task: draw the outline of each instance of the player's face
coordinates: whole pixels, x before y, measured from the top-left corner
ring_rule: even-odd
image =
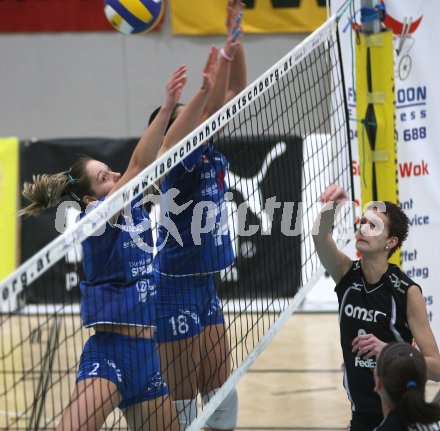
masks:
[[[356,233],[355,239],[356,241],[356,249],[363,254],[381,252],[387,253],[386,248],[388,241],[389,229],[387,216],[382,212],[372,209],[366,211],[361,219],[361,223],[360,227]]]
[[[106,164],[97,160],[92,160],[87,163],[86,170],[90,181],[91,187],[94,193],[94,197],[97,199],[107,195],[113,187],[121,177],[121,174],[117,172],[113,172]]]

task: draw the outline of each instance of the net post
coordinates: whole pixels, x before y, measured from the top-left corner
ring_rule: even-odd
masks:
[[[376,34],[380,32],[380,19],[375,17],[375,18],[367,20],[362,24],[362,32],[366,34]],[[376,0],[361,0],[361,11],[364,10],[373,10],[374,6],[374,3],[378,1]]]

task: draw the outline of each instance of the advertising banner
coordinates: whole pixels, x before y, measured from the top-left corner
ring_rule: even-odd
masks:
[[[393,31],[394,45],[396,127],[399,192],[399,203],[410,219],[410,234],[401,252],[402,268],[406,274],[422,287],[432,326],[438,340],[440,340],[440,293],[436,281],[440,276],[440,269],[436,256],[436,238],[440,238],[440,196],[438,189],[440,182],[440,152],[438,147],[440,104],[437,94],[440,94],[440,82],[437,76],[437,65],[440,61],[435,43],[436,35],[440,35],[440,26],[435,22],[440,13],[440,2],[433,0],[385,0],[387,14],[385,25]],[[348,17],[346,13],[340,24],[342,48],[347,96],[349,108],[353,156],[353,171],[358,198],[362,167],[359,162],[358,147],[358,140],[363,138],[357,134],[356,109],[356,99],[352,58],[356,36],[348,24]],[[332,9],[337,11],[344,2],[340,0],[332,0]],[[356,10],[360,7],[360,1],[354,1]]]
[[[245,16],[243,26],[245,34],[254,33],[305,33],[312,32],[326,20],[326,0],[243,0],[246,5]],[[170,5],[171,11],[172,29],[175,34],[196,35],[221,34],[225,33],[226,9],[227,1],[209,0],[204,0],[202,8],[199,0],[171,0]]]

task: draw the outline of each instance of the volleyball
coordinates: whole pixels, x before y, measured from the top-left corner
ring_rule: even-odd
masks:
[[[149,32],[155,28],[160,22],[163,16],[164,10],[164,4],[163,0],[105,0],[104,12],[107,19],[116,30],[125,34],[132,34]]]

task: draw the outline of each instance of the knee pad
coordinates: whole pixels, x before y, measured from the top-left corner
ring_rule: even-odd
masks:
[[[207,421],[205,426],[210,428],[214,430],[231,430],[235,429],[237,424],[238,410],[238,398],[236,389],[234,388],[224,399],[210,417]],[[219,389],[215,389],[203,397],[203,404],[206,405]]]
[[[192,421],[196,418],[197,414],[197,399],[195,398],[193,399],[179,400],[175,400],[174,403],[177,411],[180,428],[180,431],[185,431],[190,425]]]

